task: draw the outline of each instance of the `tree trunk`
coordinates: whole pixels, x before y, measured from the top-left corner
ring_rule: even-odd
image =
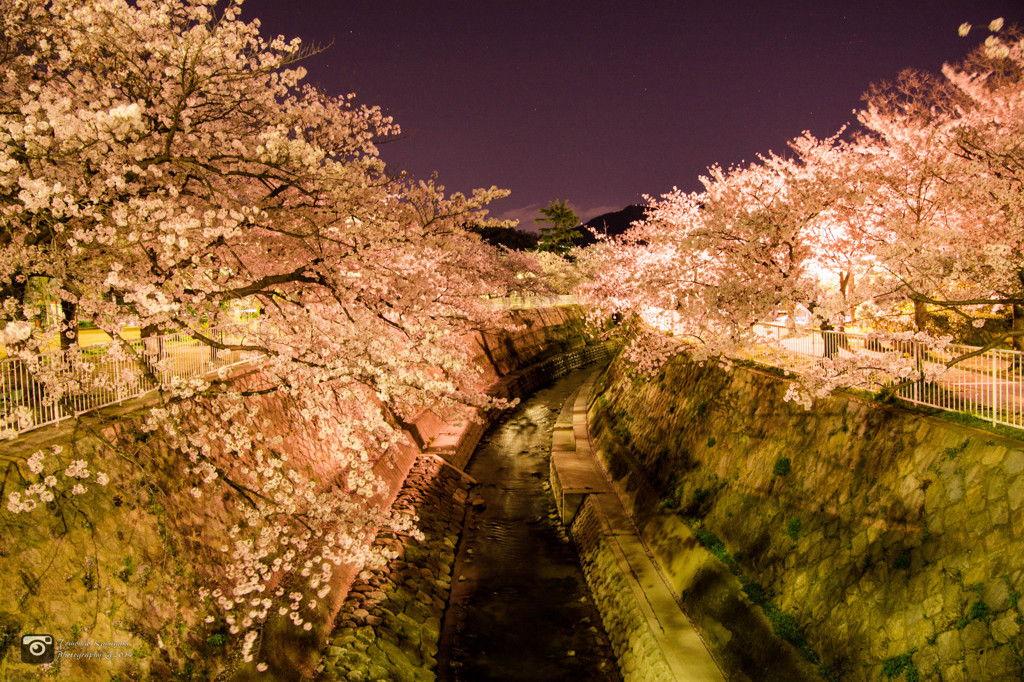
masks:
[[[840,289],[849,317],[849,321],[852,325],[856,320],[855,316],[856,310],[856,306],[851,303],[851,298],[853,294],[854,280],[854,274],[852,270],[844,273],[840,273]]]
[[[156,380],[159,381],[161,376],[159,370],[159,361],[164,357],[164,338],[158,325],[145,325],[140,328],[140,335],[143,345],[143,360]]]
[[[62,300],[60,305],[64,320],[61,328],[60,341],[61,348],[65,350],[78,343],[77,305],[73,302]]]
[[[1024,304],[1014,303],[1012,306],[1012,318],[1011,331],[1024,334]],[[1024,336],[1013,336],[1011,339],[1011,345],[1014,350],[1024,352]]]
[[[928,320],[927,305],[923,301],[914,300],[914,320],[917,331],[924,331]]]

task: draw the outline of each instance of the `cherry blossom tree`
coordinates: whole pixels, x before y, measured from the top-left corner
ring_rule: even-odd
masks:
[[[645,220],[635,225],[619,240],[601,243],[585,256],[594,279],[591,291],[616,308],[633,308],[643,317],[662,317],[659,326],[670,325],[678,336],[691,340],[698,360],[747,345],[753,340],[753,323],[770,318],[791,301],[813,301],[820,295],[811,267],[812,248],[804,233],[828,205],[828,197],[815,191],[814,179],[806,167],[792,159],[770,154],[747,166],[726,170],[713,166],[701,180],[706,190],[696,193],[673,192],[652,203]]]
[[[1022,336],[1020,322],[1009,332],[986,321],[1003,310],[1019,311],[1024,300],[1024,233],[1021,212],[1024,63],[1021,36],[994,21],[987,42],[962,64],[945,67],[941,76],[906,73],[894,84],[873,88],[858,116],[859,127],[820,141],[808,133],[792,142],[787,156],[770,154],[749,165],[725,170],[714,166],[702,180],[704,190],[693,194],[675,191],[651,202],[647,218],[622,237],[589,250],[583,266],[593,277],[588,292],[607,309],[630,311],[662,328],[671,326],[698,360],[730,356],[754,340],[756,323],[769,321],[779,312],[805,306],[824,330],[841,324],[848,315],[864,313],[878,325],[886,313],[909,307],[917,310],[946,310],[983,332],[983,350]],[[804,377],[793,396],[824,395],[837,386],[873,387],[883,378],[899,381],[920,378],[922,372],[895,353],[887,357],[866,353],[826,358]],[[652,367],[677,348],[660,334],[631,328],[636,336],[626,351],[642,366]],[[883,331],[925,349],[945,346],[951,339],[914,330],[905,320],[886,320]]]
[[[968,102],[954,129],[954,153],[966,164],[966,174],[974,180],[956,188],[961,194],[964,205],[970,208],[985,237],[968,245],[978,247],[972,267],[989,284],[984,291],[961,291],[956,299],[969,307],[971,295],[1009,307],[1012,313],[1014,346],[1024,351],[1024,203],[1021,198],[1024,185],[1024,82],[1024,37],[1019,30],[1011,30],[1001,37],[994,33],[966,64],[958,68],[946,67],[942,73]],[[1002,27],[1002,20],[994,20],[988,28],[997,33]]]
[[[0,341],[12,355],[28,358],[47,347],[48,334],[32,332],[35,311],[24,303],[27,283],[45,277],[51,297],[122,344],[118,352],[158,378],[153,365],[121,336],[122,325],[138,326],[145,335],[183,331],[218,351],[244,352],[259,358],[260,380],[241,386],[223,372],[217,377],[165,382],[146,426],[168,441],[181,458],[182,486],[197,498],[231,492],[243,509],[219,588],[211,592],[235,632],[245,632],[245,658],[255,656],[260,625],[276,607],[263,591],[304,566],[314,592],[323,592],[336,563],[366,560],[366,534],[382,524],[405,528],[406,521],[367,511],[360,501],[381,492],[371,467],[380,453],[402,441],[408,421],[426,405],[441,409],[485,405],[465,336],[496,323],[497,312],[483,305],[480,296],[524,288],[514,275],[538,266],[487,247],[466,226],[488,225],[484,206],[505,193],[494,188],[447,196],[438,183],[388,175],[375,144],[399,130],[380,110],[304,86],[300,41],[261,37],[258,24],[239,21],[240,0],[52,0],[0,0],[0,305]],[[319,482],[289,468],[277,444],[262,442],[262,418],[253,402],[273,394],[289,401],[323,434],[337,476]],[[56,452],[28,464],[23,488],[10,493],[7,510],[25,513],[53,496],[62,470],[70,494],[84,493],[94,479],[88,463]],[[260,311],[259,324],[232,341],[221,341],[206,329],[235,321],[229,312],[240,300]],[[83,387],[55,371],[37,376],[52,401],[66,400]],[[74,347],[75,321],[66,319],[58,331]],[[295,624],[310,629],[297,608],[293,610]]]
[[[1019,109],[1022,93],[1019,33],[1011,32],[1000,38],[993,35],[961,65],[944,67],[942,79],[926,74],[904,74],[895,84],[870,92],[866,108],[859,115],[870,152],[865,152],[873,187],[860,217],[871,217],[859,233],[872,242],[867,250],[887,275],[884,279],[894,295],[913,302],[919,328],[924,310],[943,311],[981,329],[986,348],[1005,341],[1005,330],[985,328],[993,312],[1018,309],[1024,292],[1021,279],[1024,263],[1021,259],[1020,177],[1014,177],[1014,140],[1021,136]],[[999,31],[1002,22],[995,21],[991,28]],[[1010,336],[1019,342],[1018,328]]]

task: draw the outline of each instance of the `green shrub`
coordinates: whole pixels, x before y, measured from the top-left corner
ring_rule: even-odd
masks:
[[[763,586],[743,576],[741,578],[742,586],[742,590],[748,597],[753,604],[763,607],[768,603],[769,599],[768,595]]]
[[[970,443],[970,439],[968,438],[963,441],[958,447],[947,447],[944,452],[945,459],[952,460],[956,458],[956,457],[964,452]]]
[[[1014,589],[1008,574],[1004,574],[1002,578],[1009,591],[1009,604],[1012,609],[1017,609],[1020,598],[1022,596],[1020,592]]]
[[[219,634],[214,634],[209,637],[206,642],[208,646],[215,647],[222,647],[226,645],[228,641],[228,637],[226,635],[217,633]]]
[[[991,614],[991,610],[986,602],[980,600],[972,606],[969,614],[971,620],[987,620]]]
[[[882,672],[889,680],[902,674],[908,682],[916,682],[919,678],[919,674],[912,661],[912,656],[917,650],[915,647],[899,655],[887,658],[883,662]]]
[[[676,472],[672,472],[669,476],[668,480],[665,486],[665,491],[660,500],[662,507],[671,510],[675,510],[679,508],[681,504],[681,499],[684,491],[684,487],[680,478]]]
[[[780,457],[775,462],[773,468],[773,475],[779,477],[783,477],[789,474],[791,470],[791,460],[786,457]]]
[[[904,665],[899,657],[890,657],[883,662],[883,667],[882,671],[885,676],[890,679],[902,673]]]
[[[773,631],[777,636],[784,640],[793,644],[798,644],[803,638],[799,624],[795,617],[778,609],[771,609],[768,615]]]
[[[773,605],[768,604],[765,610],[774,633],[780,638],[796,647],[804,659],[811,663],[817,663],[821,660],[817,653],[808,643],[796,618],[790,614],[783,612]]]
[[[802,529],[802,520],[794,516],[787,521],[787,533],[792,540],[796,541]]]
[[[696,530],[695,535],[698,542],[717,558],[728,565],[732,560],[724,544],[713,532],[701,528]]]

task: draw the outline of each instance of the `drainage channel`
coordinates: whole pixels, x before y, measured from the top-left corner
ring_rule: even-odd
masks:
[[[449,604],[443,623],[438,656],[438,679],[451,682],[477,682],[483,680],[588,680],[596,682],[620,680],[613,653],[583,576],[575,549],[560,527],[548,480],[552,430],[563,403],[572,396],[585,377],[586,370],[572,372],[529,397],[487,433],[469,462],[468,473],[480,483],[469,492],[471,505],[456,556]]]

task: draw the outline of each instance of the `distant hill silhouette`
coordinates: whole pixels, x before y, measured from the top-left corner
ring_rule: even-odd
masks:
[[[610,236],[616,236],[625,232],[633,222],[640,220],[645,217],[647,207],[639,205],[630,205],[620,210],[600,215],[583,223],[583,237],[577,241],[577,245],[586,246],[593,245],[597,241],[587,228],[593,228],[599,233],[606,233]]]
[[[575,246],[589,246],[597,241],[587,228],[593,228],[599,232],[614,236],[620,235],[628,229],[632,223],[645,217],[646,207],[639,205],[630,205],[620,210],[596,216],[581,225],[580,230],[583,236],[575,242]],[[496,246],[503,246],[515,250],[533,250],[538,246],[539,234],[513,228],[470,226],[469,229],[481,235],[484,241]]]

